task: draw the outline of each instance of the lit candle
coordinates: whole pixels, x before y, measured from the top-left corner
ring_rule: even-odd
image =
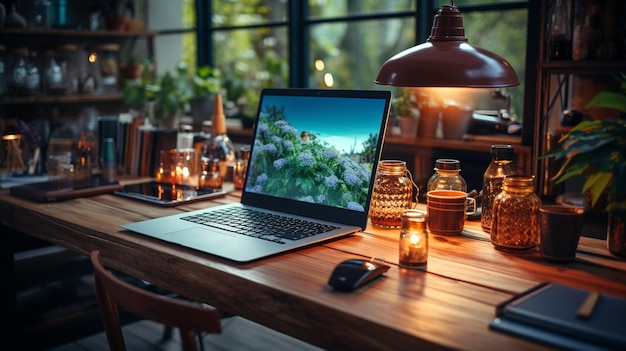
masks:
[[[415,210],[407,210],[402,213],[402,224],[399,243],[399,265],[406,268],[423,268],[427,265],[428,247],[428,232],[426,226],[426,215],[424,212]]]

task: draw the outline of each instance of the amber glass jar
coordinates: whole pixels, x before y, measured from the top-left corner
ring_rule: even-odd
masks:
[[[495,248],[513,250],[527,250],[535,248],[539,245],[539,210],[542,204],[540,199],[535,193],[535,180],[533,176],[517,175],[504,177],[502,192],[495,197],[493,207],[493,219],[491,231],[491,241]]]
[[[373,225],[386,228],[397,228],[401,226],[401,218],[403,211],[412,207],[413,183],[411,176],[406,167],[406,162],[397,160],[382,160],[379,163],[371,200],[369,217]]]

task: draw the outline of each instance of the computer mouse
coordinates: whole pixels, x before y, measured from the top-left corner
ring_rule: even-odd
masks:
[[[388,271],[389,266],[369,260],[356,258],[343,261],[336,266],[330,276],[328,283],[331,286],[336,290],[345,291],[351,291],[364,285]]]

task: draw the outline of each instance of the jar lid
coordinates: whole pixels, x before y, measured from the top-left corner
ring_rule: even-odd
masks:
[[[514,150],[513,146],[509,145],[492,145],[491,147],[491,151],[492,159],[497,160],[513,160],[514,154]]]
[[[395,175],[403,175],[406,171],[406,162],[398,160],[379,160],[378,170],[381,172],[390,174]]]
[[[460,170],[460,162],[459,160],[451,159],[437,159],[436,161],[436,165],[435,170]]]
[[[504,186],[515,187],[517,188],[522,187],[527,187],[534,186],[535,181],[535,177],[534,176],[526,175],[507,175],[509,176],[505,176],[503,183]]]

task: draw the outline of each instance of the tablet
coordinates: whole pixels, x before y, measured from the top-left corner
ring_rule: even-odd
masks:
[[[166,183],[162,183],[154,181],[149,181],[143,183],[124,185],[121,189],[114,192],[114,194],[129,198],[146,202],[162,206],[172,206],[224,196],[227,192],[222,189],[198,189],[194,186]]]

